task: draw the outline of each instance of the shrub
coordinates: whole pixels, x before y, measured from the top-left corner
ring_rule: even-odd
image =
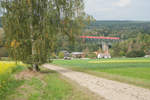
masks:
[[[124,52],[119,50],[117,51],[110,49],[109,51],[112,57],[118,57],[125,56],[125,53]]]
[[[0,98],[3,100],[5,100],[5,97],[9,95],[9,93],[10,93],[15,89],[13,88],[17,88],[22,82],[23,81],[17,80],[15,79],[13,75],[13,74],[21,71],[25,68],[23,66],[19,65],[18,66],[14,63],[16,62],[0,62]]]
[[[121,56],[125,56],[126,55],[124,51],[120,51],[119,54]]]
[[[50,57],[52,59],[56,59],[57,58],[55,53],[52,53]]]
[[[61,59],[65,58],[64,57],[64,53],[63,52],[59,52],[58,57]]]
[[[142,50],[133,50],[129,52],[126,54],[126,57],[144,57],[145,56],[145,52]]]

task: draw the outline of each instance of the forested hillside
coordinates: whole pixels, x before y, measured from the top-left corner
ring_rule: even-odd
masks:
[[[136,57],[140,57],[146,55],[150,55],[150,22],[142,21],[96,21],[87,26],[85,30],[85,34],[83,35],[102,36],[119,37],[121,38],[121,41],[113,44],[111,50],[110,48],[110,52],[112,56],[119,56]],[[97,49],[98,49],[96,43],[95,45],[91,44],[93,45],[88,44],[88,46],[89,50],[93,51]]]
[[[102,36],[100,35],[107,36],[115,36],[119,37],[123,39],[133,38],[137,36],[137,34],[141,33],[144,34],[150,34],[150,22],[138,21],[97,21],[93,22],[89,25],[86,28],[86,33],[90,33],[87,35],[95,35]]]

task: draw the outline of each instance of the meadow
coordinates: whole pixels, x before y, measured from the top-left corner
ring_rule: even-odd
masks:
[[[54,65],[58,65],[64,67],[69,68],[73,70],[84,72],[95,75],[97,76],[106,78],[112,80],[121,81],[119,82],[124,82],[135,85],[143,87],[148,88],[150,89],[150,58],[116,58],[114,59],[94,59],[84,60],[80,59],[76,60],[54,60],[53,63]]]
[[[41,71],[39,72],[35,72],[28,69],[25,64],[8,61],[0,61],[0,100],[23,100],[21,99],[30,100],[91,100],[95,97],[91,95],[86,95],[86,92],[81,90],[79,87],[72,82],[63,77],[59,74],[53,71],[47,69],[41,68]]]
[[[26,100],[93,100],[93,97],[88,95],[83,91],[79,89],[80,88],[75,85],[70,81],[63,77],[59,74],[57,72],[46,69],[42,69],[41,72],[32,72],[27,70],[23,72],[21,72],[19,76],[21,76],[24,80],[23,84],[18,88],[14,90],[14,93],[13,93],[6,98],[5,100],[12,100],[13,97],[13,100],[22,100],[22,98]],[[26,73],[28,75],[23,76],[22,75],[22,73]],[[94,100],[96,100],[95,98]]]
[[[4,61],[0,61],[0,97],[1,99],[5,99],[7,95],[11,94],[13,92],[13,88],[14,89],[21,85],[22,81],[16,80],[14,79],[13,74],[18,72],[24,69],[22,66],[24,66],[23,64],[19,62],[20,63],[12,62]]]

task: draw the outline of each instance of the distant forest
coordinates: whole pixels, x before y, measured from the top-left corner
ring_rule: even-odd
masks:
[[[123,39],[133,38],[137,36],[137,34],[141,33],[144,34],[150,34],[150,22],[142,21],[96,21],[94,22],[93,22],[85,28],[87,29],[84,31],[89,34],[88,35],[106,36],[115,36],[119,37]]]
[[[83,35],[98,36],[116,37],[120,37],[121,39],[121,41],[119,42],[113,43],[112,47],[110,50],[111,55],[115,57],[125,56],[128,57],[142,57],[145,55],[150,55],[150,22],[146,21],[96,21],[94,22],[93,22],[89,25],[86,28]],[[86,44],[86,49],[88,46],[88,50],[93,51],[99,50],[98,49],[98,45],[96,44]]]

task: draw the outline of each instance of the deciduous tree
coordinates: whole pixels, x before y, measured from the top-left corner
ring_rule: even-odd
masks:
[[[39,70],[38,66],[47,62],[48,62],[49,55],[53,52],[56,47],[56,43],[54,42],[60,37],[57,37],[58,34],[65,35],[67,35],[70,39],[71,40],[69,41],[74,40],[75,33],[80,33],[79,29],[83,26],[83,19],[85,19],[85,14],[83,8],[84,8],[84,4],[83,0],[1,0],[1,2],[3,13],[2,19],[3,21],[3,28],[5,32],[6,39],[6,43],[9,50],[10,58],[11,56],[14,60],[21,61],[22,61],[28,64],[32,64],[34,69]]]

